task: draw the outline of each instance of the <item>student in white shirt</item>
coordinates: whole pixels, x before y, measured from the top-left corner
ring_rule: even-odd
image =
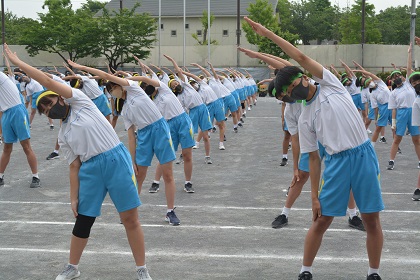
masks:
[[[380,280],[379,267],[383,243],[383,236],[378,212],[384,209],[381,193],[379,178],[379,167],[376,155],[368,137],[362,120],[350,96],[337,78],[320,64],[304,54],[291,44],[263,26],[245,17],[248,23],[258,35],[266,37],[275,43],[289,56],[297,62],[310,73],[317,84],[311,84],[308,77],[297,67],[289,66],[282,69],[277,73],[275,83],[276,97],[286,102],[292,102],[298,100],[305,100],[306,104],[299,119],[299,136],[301,153],[309,153],[309,165],[312,194],[313,223],[307,234],[304,247],[303,263],[299,277],[300,280],[312,280],[312,265],[321,244],[323,235],[330,225],[335,216],[345,216],[349,195],[352,190],[363,219],[367,234],[366,246],[368,251],[369,265],[367,280]],[[321,163],[318,151],[318,140],[326,150],[325,167],[322,184],[320,185]],[[349,168],[349,164],[355,164],[356,168]],[[248,50],[238,49],[246,53]]]
[[[89,98],[79,90],[71,88],[51,79],[39,70],[23,62],[5,44],[5,51],[11,62],[18,66],[48,89],[39,96],[36,103],[39,111],[54,119],[64,119],[59,134],[59,142],[69,164],[70,170],[70,192],[71,208],[76,219],[71,240],[69,261],[62,273],[57,276],[55,280],[73,279],[80,276],[78,265],[83,251],[87,244],[91,229],[96,217],[100,215],[102,202],[108,192],[120,214],[120,218],[125,228],[131,249],[136,263],[138,279],[151,279],[145,265],[145,253],[143,232],[138,217],[137,207],[141,204],[137,193],[135,177],[128,151],[120,141],[112,127]]]

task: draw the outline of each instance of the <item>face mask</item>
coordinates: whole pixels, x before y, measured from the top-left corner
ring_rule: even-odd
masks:
[[[420,84],[418,84],[414,86],[414,88],[417,94],[420,95]]]
[[[368,87],[371,88],[375,88],[376,86],[376,85],[373,81],[371,82],[370,82]]]
[[[309,94],[309,84],[307,87],[303,86],[302,81],[303,83],[303,78],[301,78],[301,80],[299,84],[291,91],[290,97],[295,100],[306,100]]]
[[[398,86],[402,84],[402,79],[400,76],[398,79],[397,77],[394,81],[394,84]]]
[[[161,75],[158,76],[159,80],[162,80],[163,76]]]
[[[55,105],[50,108],[48,115],[49,118],[54,119],[65,119],[65,118],[67,115],[68,109],[66,105],[61,105],[59,101],[60,100],[58,100]]]
[[[199,84],[195,84],[191,86],[198,92],[200,89],[200,85]]]

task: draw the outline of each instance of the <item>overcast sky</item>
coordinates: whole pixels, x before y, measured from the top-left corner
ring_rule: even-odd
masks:
[[[45,0],[4,0],[5,10],[11,11],[19,17],[23,17],[21,16],[37,19],[37,12],[47,12],[41,8]],[[378,12],[392,6],[405,5],[411,6],[411,0],[366,0],[367,4],[368,3],[374,4],[377,12]],[[336,4],[342,7],[351,6],[354,2],[354,0],[330,0],[332,4]],[[72,0],[73,8],[76,9],[80,7],[82,3],[87,2],[83,0]],[[206,1],[204,0],[186,0],[186,4],[190,1]],[[236,0],[226,0],[227,3],[229,1],[236,4]],[[104,2],[109,2],[107,1],[101,1]]]

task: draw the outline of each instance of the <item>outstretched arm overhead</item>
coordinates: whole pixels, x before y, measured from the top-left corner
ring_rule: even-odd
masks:
[[[341,79],[341,77],[339,73],[336,69],[332,63],[330,66],[331,71],[335,74],[335,76],[339,79]]]
[[[65,85],[53,80],[45,75],[43,72],[35,68],[20,60],[16,54],[10,50],[7,44],[4,44],[4,50],[7,56],[12,63],[17,66],[25,72],[32,78],[39,82],[42,85],[48,89],[66,98],[72,98],[72,89]]]
[[[359,72],[363,74],[364,76],[369,77],[373,79],[375,81],[381,80],[382,79],[378,77],[372,73],[365,70],[352,70],[355,72]]]
[[[290,43],[284,39],[280,37],[262,25],[253,21],[247,17],[244,17],[245,21],[247,21],[253,29],[258,35],[266,37],[271,40],[275,43],[289,56],[301,65],[305,69],[314,76],[323,79],[323,69],[324,69],[322,65],[311,58],[307,56],[294,46]]]
[[[178,77],[183,81],[185,81],[185,77],[182,70],[175,61],[174,59],[167,55],[164,55],[164,57],[168,59],[173,65],[177,74],[178,74]]]
[[[206,76],[207,77],[211,77],[210,71],[209,73],[205,68],[200,65],[196,63],[191,63],[192,66],[195,66],[201,70]]]
[[[252,58],[256,58],[262,60],[269,65],[276,69],[280,69],[286,67],[284,66],[288,66],[281,61],[276,59],[271,56],[266,55],[262,53],[239,47],[238,46],[238,50],[246,54],[248,57]]]
[[[209,61],[207,61],[207,63],[209,66],[212,72],[215,79],[218,80],[219,80],[219,77],[216,72],[211,62]]]

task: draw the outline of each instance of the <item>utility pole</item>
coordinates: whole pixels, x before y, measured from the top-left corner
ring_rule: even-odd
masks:
[[[237,0],[237,28],[236,32],[237,40],[237,47],[240,47],[240,38],[241,34],[240,23],[240,0]],[[240,65],[240,52],[241,51],[237,50],[237,67],[241,66]]]
[[[4,4],[4,0],[1,0],[1,12],[2,20],[1,18],[2,26],[2,44],[3,54],[4,52],[5,35],[5,21]],[[2,55],[3,59],[3,67],[5,64],[5,57],[3,56]],[[10,74],[12,74],[11,72]]]
[[[364,53],[365,35],[365,11],[366,1],[364,0],[362,0],[362,24],[361,35],[362,39],[361,42],[362,54],[362,58],[361,65],[364,66]]]
[[[123,4],[123,0],[120,0],[120,15],[122,14]],[[124,59],[123,57],[123,53],[121,53],[121,68],[122,70],[124,65],[123,64]]]
[[[415,45],[416,45],[415,42],[414,38],[415,36],[415,31],[416,13],[416,1],[414,0],[412,0],[411,9],[411,14],[410,33],[410,43],[412,43],[412,51],[411,55],[412,63],[412,68],[414,71],[415,67]]]

